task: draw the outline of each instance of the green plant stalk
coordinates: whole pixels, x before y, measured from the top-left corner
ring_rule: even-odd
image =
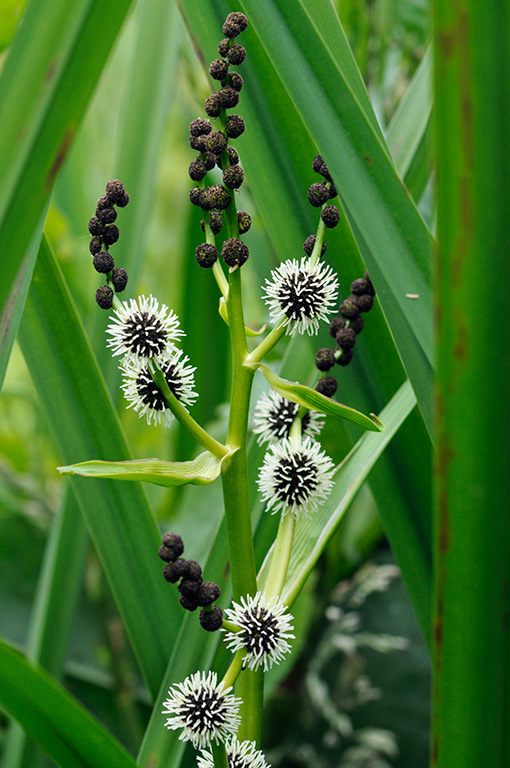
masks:
[[[211,751],[213,756],[214,768],[228,768],[228,762],[226,750],[225,745],[221,743],[217,745],[213,742],[211,742]]]
[[[276,345],[284,336],[287,326],[284,320],[270,331],[263,341],[248,355],[247,355],[245,364],[256,367],[257,363],[261,362],[264,358]]]
[[[281,517],[278,531],[273,550],[271,564],[268,576],[263,589],[267,599],[281,594],[285,583],[288,567],[290,560],[295,527],[295,517],[290,513]]]

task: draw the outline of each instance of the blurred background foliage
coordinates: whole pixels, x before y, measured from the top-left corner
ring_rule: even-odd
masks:
[[[274,766],[333,768],[423,766],[427,765],[429,658],[410,603],[382,534],[372,496],[367,489],[361,493],[295,609],[301,630],[300,653],[269,678],[271,693],[266,721],[270,760]],[[157,185],[144,219],[138,253],[130,271],[130,295],[153,293],[179,313],[187,335],[183,347],[197,368],[197,387],[201,395],[194,409],[195,418],[222,434],[228,379],[227,333],[216,314],[218,297],[210,275],[196,268],[192,253],[201,239],[198,210],[189,205],[187,168],[194,155],[187,142],[188,122],[201,114],[209,86],[181,18],[176,16],[166,93],[161,100],[154,141]],[[107,66],[57,182],[45,228],[109,384],[135,457],[189,458],[195,449],[176,423],[171,430],[151,428],[122,406],[116,373],[105,352],[104,335],[105,316],[99,316],[94,299],[97,278],[89,263],[87,222],[106,183],[122,165],[123,116],[137,66],[134,53],[143,5],[136,2]],[[14,346],[0,401],[0,634],[22,648],[25,644],[45,546],[52,520],[65,499],[65,484],[55,473],[59,458],[18,345]],[[136,754],[151,708],[107,585],[93,550],[88,557],[65,664],[65,684]],[[385,129],[424,54],[430,37],[430,13],[426,0],[334,0],[381,125]],[[163,528],[176,525],[186,538],[198,524],[212,531],[217,521],[209,515],[211,494],[220,494],[219,487],[168,490],[149,485],[146,490]],[[237,204],[251,213],[254,223],[246,239],[253,255],[244,269],[247,311],[251,327],[260,327],[266,319],[258,288],[278,259],[264,230],[246,179]],[[23,3],[1,0],[0,33],[1,60],[22,14]],[[337,424],[327,423],[322,444],[337,462],[343,458],[346,443],[338,439]],[[114,255],[121,255],[131,207],[119,211],[120,240]],[[352,372],[341,371],[342,400],[349,403],[349,378],[356,375],[356,357]],[[302,157],[312,183],[311,157]],[[339,275],[344,286],[358,275]],[[185,513],[192,505],[196,512],[192,521]],[[301,242],[295,242],[296,256],[301,252]],[[237,142],[242,160],[243,137]],[[137,164],[135,147],[129,162]],[[143,130],[144,114],[136,116]],[[370,334],[370,316],[364,334]]]

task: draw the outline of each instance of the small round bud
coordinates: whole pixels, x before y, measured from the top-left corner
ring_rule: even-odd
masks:
[[[105,190],[105,194],[109,201],[114,204],[122,206],[123,203],[126,204],[124,201],[127,194],[125,188],[123,184],[120,180],[117,179],[107,182]],[[129,201],[129,195],[128,198]]]
[[[244,234],[250,229],[251,225],[251,218],[247,212],[243,211],[238,211],[237,215],[238,221],[238,227],[240,235]]]
[[[190,135],[195,136],[208,135],[212,130],[212,126],[209,120],[202,118],[197,118],[190,123]]]
[[[370,311],[373,307],[374,301],[374,297],[368,294],[357,297],[357,301],[360,312],[366,312]]]
[[[336,359],[337,364],[343,367],[347,366],[353,358],[353,354],[354,354],[352,349],[341,349],[339,346],[338,351],[341,350],[342,354]]]
[[[315,243],[316,239],[316,235],[309,235],[303,244],[303,248],[306,254],[310,256],[312,253]],[[326,252],[327,247],[325,243],[323,243],[321,249],[321,256],[323,256]]]
[[[106,208],[110,208],[112,207],[112,203],[111,202],[106,195],[103,195],[98,199],[96,209],[98,210],[102,210]]]
[[[112,223],[116,220],[118,214],[114,207],[105,207],[101,209],[96,208],[96,216],[104,225]]]
[[[233,65],[237,65],[241,64],[244,60],[246,56],[246,52],[245,48],[235,41],[230,47],[226,55],[229,61]]]
[[[237,91],[240,92],[244,84],[243,78],[239,73],[235,72],[230,72],[227,77],[224,85],[228,85],[233,88]]]
[[[320,183],[315,183],[310,186],[307,193],[308,199],[312,206],[317,207],[321,207],[328,199],[328,195],[329,191],[325,183],[324,182]]]
[[[244,173],[240,165],[234,165],[226,168],[223,173],[223,181],[224,185],[230,189],[239,189],[242,184],[244,180]]]
[[[339,210],[335,205],[328,205],[324,207],[321,213],[321,218],[325,225],[329,228],[333,228],[337,226],[340,217]]]
[[[209,72],[212,78],[218,80],[223,80],[227,76],[229,67],[229,63],[223,59],[216,59],[211,62],[209,68]]]
[[[128,276],[127,271],[123,268],[113,268],[111,276],[111,280],[116,293],[122,292],[126,287],[128,280]]]
[[[88,225],[88,229],[91,235],[95,236],[99,236],[103,234],[105,227],[101,220],[94,216],[89,219]]]
[[[346,320],[342,317],[335,317],[331,322],[329,328],[329,334],[335,339],[337,334],[340,329],[345,327]]]
[[[197,151],[204,152],[205,150],[205,144],[206,134],[202,135],[197,135],[199,136],[190,135],[189,144],[191,148]]]
[[[358,304],[358,297],[351,295],[341,303],[339,310],[341,315],[346,318],[350,319],[355,318],[359,315],[360,311]]]
[[[220,154],[226,149],[227,145],[227,138],[223,132],[219,131],[213,131],[206,137],[204,142],[206,151],[212,152],[216,155]]]
[[[116,202],[117,207],[122,207],[120,208],[126,207],[130,200],[130,196],[129,195],[126,191],[123,196],[117,200],[117,204]]]
[[[210,187],[206,190],[204,190],[203,198],[205,198],[205,205],[203,199],[202,207],[209,210],[213,209],[223,210],[227,208],[231,201],[231,197],[222,185],[217,184]],[[205,207],[210,205],[210,208]]]
[[[364,319],[360,316],[352,319],[348,322],[350,323],[349,327],[353,329],[357,336],[358,335],[360,334],[364,327]]]
[[[335,393],[337,389],[337,380],[331,376],[327,376],[320,379],[317,383],[316,387],[316,391],[328,397],[332,397]]]
[[[187,578],[183,578],[178,586],[178,592],[189,600],[195,601],[199,591],[202,581],[201,579],[197,580],[191,580]]]
[[[194,205],[198,207],[202,207],[202,199],[204,190],[201,190],[199,187],[195,187],[190,190],[189,195],[190,202]]]
[[[106,246],[109,246],[113,244],[118,241],[119,237],[119,228],[115,224],[111,224],[106,226],[103,234],[103,240]]]
[[[173,562],[169,562],[165,567],[163,571],[163,575],[166,580],[171,583],[175,583],[181,579],[186,577],[187,571],[187,560],[180,558]]]
[[[228,86],[220,89],[217,93],[221,107],[225,109],[230,109],[236,107],[239,102],[239,92],[232,88]]]
[[[249,250],[247,245],[237,238],[229,238],[224,242],[221,255],[226,264],[231,267],[238,266],[242,266],[247,260],[249,256]]]
[[[320,174],[320,170],[322,165],[323,165],[323,159],[321,155],[316,155],[313,160],[312,165],[313,171],[319,174]]]
[[[205,99],[204,106],[205,112],[211,117],[218,117],[220,113],[221,109],[221,105],[219,97],[217,93],[213,93]]]
[[[100,308],[107,309],[113,308],[112,307],[114,293],[111,287],[106,285],[107,286],[100,286],[97,290],[95,295],[96,301]]]
[[[230,41],[228,38],[224,38],[226,39],[221,40],[218,46],[218,52],[222,57],[226,57],[228,51],[230,46]]]
[[[202,584],[202,569],[198,562],[194,560],[188,560],[188,568],[187,579],[193,581],[198,581]]]
[[[110,253],[103,251],[101,251],[93,256],[93,265],[97,272],[104,274],[111,272],[115,265],[114,260]]]
[[[376,294],[375,290],[372,283],[370,279],[369,273],[366,270],[364,277],[364,278],[367,282],[369,288],[368,293],[373,296],[377,295]]]
[[[101,251],[102,245],[102,237],[100,236],[95,236],[91,238],[91,240],[89,246],[90,253],[93,255]]]
[[[327,165],[323,162],[320,168],[319,172],[326,180],[330,182],[332,181],[329,170]]]
[[[196,260],[200,267],[207,268],[211,268],[217,260],[218,256],[217,250],[212,244],[202,243],[196,247],[195,252]]]
[[[232,165],[237,165],[239,162],[239,156],[237,152],[234,148],[229,146],[228,148],[227,146],[227,151],[229,159],[229,164]]]
[[[331,349],[326,348],[322,348],[317,351],[315,358],[315,365],[318,370],[323,371],[328,371],[334,366],[335,362],[334,354]]]
[[[208,606],[215,602],[219,597],[221,593],[220,587],[216,583],[212,582],[204,582],[201,586],[196,599],[198,606],[204,607]]]
[[[170,548],[174,551],[175,555],[175,559],[179,558],[183,554],[184,550],[184,544],[181,536],[173,532],[168,532],[163,535],[162,541],[163,545]]]
[[[230,12],[227,16],[222,29],[225,37],[231,38],[235,37],[247,28],[248,24],[247,16],[240,12]]]
[[[222,609],[218,606],[214,606],[212,610],[206,612],[203,608],[200,612],[199,620],[201,625],[204,630],[211,632],[219,630],[222,627],[223,615]]]
[[[158,551],[158,555],[163,561],[168,562],[173,562],[175,559],[174,554],[172,549],[163,545],[161,545]]]
[[[245,129],[245,123],[242,117],[238,115],[230,115],[227,119],[225,125],[225,130],[228,137],[233,139],[237,138],[244,133]]]
[[[368,284],[366,280],[362,278],[358,278],[352,282],[350,287],[351,293],[357,296],[361,296],[365,294],[369,293],[368,288]]]
[[[328,199],[332,199],[338,196],[336,195],[338,194],[335,186],[331,183],[331,184],[328,191]]]
[[[200,160],[196,160],[189,164],[188,171],[189,175],[192,180],[197,181],[203,179],[207,172],[207,169],[204,163]]]
[[[356,342],[356,334],[354,330],[350,327],[348,328],[343,328],[339,330],[336,336],[336,340],[339,346],[343,350],[351,350],[354,346]]]
[[[216,155],[212,152],[205,151],[202,156],[203,158],[203,162],[205,166],[207,171],[211,170],[215,167],[217,160]]]
[[[223,218],[221,214],[216,212],[211,212],[209,215],[209,226],[214,235],[218,234],[221,231],[223,223]],[[201,220],[200,224],[202,231],[206,232],[205,231],[205,225],[204,220]]]
[[[195,600],[187,598],[187,597],[181,594],[179,598],[180,605],[185,609],[191,612],[195,611],[197,609],[198,605]]]

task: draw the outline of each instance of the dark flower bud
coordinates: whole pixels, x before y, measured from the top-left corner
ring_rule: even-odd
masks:
[[[223,223],[223,218],[221,214],[216,212],[211,212],[209,215],[209,226],[214,235],[218,234],[221,230]],[[203,231],[205,232],[205,225],[204,220],[201,220],[200,225]]]
[[[321,155],[316,155],[313,160],[312,165],[313,171],[319,174],[321,174],[320,170],[322,165],[323,165],[323,159]]]
[[[337,334],[340,329],[345,327],[346,322],[344,318],[340,317],[335,317],[331,322],[329,328],[329,334],[335,339]]]
[[[218,52],[222,57],[226,57],[228,51],[230,46],[230,41],[228,38],[224,38],[226,39],[221,40],[218,46]]]
[[[205,144],[206,134],[202,135],[197,135],[199,136],[190,135],[189,144],[191,148],[197,151],[204,152],[205,150]]]
[[[116,219],[118,214],[114,207],[105,207],[101,209],[97,208],[95,213],[97,218],[104,224],[108,224],[113,223]]]
[[[356,342],[356,334],[354,330],[350,327],[348,328],[343,328],[339,330],[336,336],[336,340],[339,346],[343,350],[349,350],[353,348]]]
[[[310,256],[312,253],[315,243],[316,239],[316,235],[309,235],[303,244],[303,248],[306,254]],[[325,243],[323,243],[321,249],[321,257],[325,254],[327,247]]]
[[[237,266],[242,266],[247,260],[249,256],[249,250],[247,245],[237,238],[229,238],[224,242],[221,255],[226,264],[231,267]]]
[[[206,151],[212,152],[216,155],[220,154],[226,149],[227,145],[227,138],[223,132],[219,131],[212,131],[205,139],[205,147]]]
[[[334,185],[331,182],[331,184],[328,191],[328,199],[332,199],[336,197],[338,193]]]
[[[187,560],[180,558],[173,562],[169,562],[165,567],[163,571],[163,575],[166,580],[171,583],[175,583],[181,579],[186,577],[187,571]]]
[[[358,297],[351,295],[341,303],[339,310],[342,316],[349,319],[354,318],[358,316],[360,312],[358,304]]]
[[[94,216],[90,218],[88,224],[88,228],[91,235],[96,236],[102,235],[104,231],[105,227],[101,220]]]
[[[337,380],[331,376],[327,376],[320,379],[317,383],[316,387],[316,391],[328,397],[332,397],[335,393],[337,389]]]
[[[335,359],[332,350],[326,348],[322,348],[317,351],[315,358],[315,365],[318,370],[323,371],[328,371],[333,367],[335,363]]]
[[[216,184],[204,191],[205,205],[202,201],[202,207],[207,210],[206,205],[210,206],[209,210],[214,208],[219,210],[223,210],[227,208],[231,201],[231,197],[222,185]]]
[[[207,171],[211,170],[215,167],[217,160],[216,155],[212,152],[206,151],[203,155],[203,162],[205,166]]]
[[[91,240],[89,246],[90,253],[93,255],[101,251],[102,245],[102,237],[100,236],[95,236],[91,238]]]
[[[324,207],[321,213],[321,218],[324,223],[328,228],[332,228],[336,227],[339,221],[340,216],[338,208],[334,205],[328,205]]]
[[[307,193],[308,199],[312,206],[316,207],[320,207],[328,200],[328,196],[329,192],[328,188],[324,182],[320,183],[315,183],[310,186]]]
[[[180,605],[185,609],[191,612],[195,611],[197,609],[198,605],[195,600],[187,598],[187,597],[181,594],[179,598]]]
[[[347,366],[351,361],[353,357],[353,349],[343,349],[339,347],[335,352],[340,355],[336,359],[337,364],[343,367]]]
[[[239,102],[239,92],[232,88],[228,86],[220,89],[217,93],[220,103],[221,107],[225,109],[230,109],[236,107]]]
[[[114,293],[111,287],[106,285],[98,288],[95,295],[96,301],[100,308],[107,309],[113,308],[112,307]]]
[[[247,28],[248,24],[247,16],[240,12],[230,12],[227,16],[223,26],[223,33],[226,37],[231,38],[235,37]]]
[[[197,580],[191,580],[187,578],[183,578],[178,586],[178,592],[189,600],[195,601],[199,591],[202,581],[201,579]]]
[[[239,73],[235,72],[230,72],[227,77],[224,85],[228,85],[233,88],[237,91],[240,92],[244,84],[243,78]]]
[[[203,608],[200,612],[199,620],[201,625],[204,630],[211,632],[219,630],[222,627],[223,615],[222,609],[218,606],[214,606],[212,610],[206,612]]]
[[[202,118],[197,118],[190,123],[190,135],[197,136],[205,135],[209,134],[212,130],[212,126],[209,120]]]
[[[169,547],[164,546],[166,545],[161,545],[158,551],[158,555],[163,561],[167,562],[173,562],[175,559],[173,550]]]
[[[204,582],[201,586],[196,599],[199,606],[204,607],[208,606],[215,602],[219,597],[221,593],[220,587],[216,583],[212,582]]]
[[[235,41],[229,48],[226,55],[229,61],[233,65],[237,65],[241,64],[244,60],[246,56],[246,52],[245,48]]]
[[[164,546],[169,547],[173,549],[175,553],[175,559],[179,557],[183,554],[184,550],[184,545],[181,536],[173,532],[166,532],[162,538],[162,542]]]
[[[369,293],[368,288],[368,284],[366,280],[361,278],[354,280],[351,284],[350,289],[352,294],[359,296]]]
[[[128,203],[125,200],[127,196],[129,202],[129,197],[126,192],[125,188],[123,184],[120,180],[117,179],[107,182],[105,190],[105,194],[109,201],[114,204],[122,207]]]
[[[127,271],[123,268],[113,268],[111,276],[111,281],[116,293],[122,292],[126,287],[128,280],[128,276]]]
[[[217,260],[218,256],[217,250],[212,244],[202,243],[196,247],[195,251],[195,255],[197,262],[201,267],[206,268],[211,268]]]
[[[360,312],[366,312],[370,311],[373,307],[374,301],[374,297],[368,294],[366,294],[361,296],[357,296],[357,301]]]
[[[212,78],[218,80],[223,80],[227,76],[229,67],[229,63],[223,59],[216,59],[211,62],[209,68],[209,72]]]
[[[106,208],[110,208],[112,207],[112,203],[111,202],[106,195],[103,195],[98,199],[96,209],[98,210],[102,210]]]
[[[373,296],[377,295],[376,294],[375,290],[369,276],[369,274],[366,270],[364,277],[364,278],[367,282],[369,288],[368,293]]]
[[[239,156],[236,150],[232,147],[227,147],[227,151],[229,159],[229,164],[232,165],[237,165],[239,162]]]
[[[193,581],[198,581],[202,584],[202,569],[198,562],[194,560],[188,560],[188,568],[187,579]]]
[[[250,229],[251,225],[251,218],[247,212],[243,211],[238,211],[237,215],[238,221],[238,227],[240,235],[244,234]]]
[[[202,199],[204,190],[201,190],[199,187],[195,187],[190,190],[189,195],[190,202],[194,205],[198,207],[202,207]]]
[[[121,208],[127,206],[130,200],[130,196],[126,191],[123,196],[117,200],[116,206],[121,207]]]
[[[189,166],[188,171],[189,175],[192,180],[197,181],[203,179],[207,172],[207,169],[204,163],[200,160],[194,160]]]
[[[318,172],[328,181],[332,181],[329,170],[327,165],[323,162]]]
[[[217,93],[213,93],[205,99],[204,106],[205,112],[211,117],[218,117],[220,113],[221,109],[221,105],[219,97]]]
[[[103,240],[105,245],[109,246],[113,244],[118,241],[119,237],[119,228],[114,224],[110,224],[105,227],[103,234]]]
[[[352,319],[348,322],[350,323],[349,327],[358,335],[360,334],[364,327],[364,319],[360,316]]]
[[[231,189],[239,189],[242,184],[244,180],[244,173],[240,165],[234,165],[226,168],[223,173],[223,181],[224,185]]]
[[[245,123],[242,117],[238,115],[230,115],[227,119],[225,125],[225,130],[228,137],[233,139],[237,138],[244,133],[245,129]]]
[[[104,274],[111,272],[115,265],[114,260],[110,253],[103,251],[101,251],[93,256],[93,265],[97,272]]]

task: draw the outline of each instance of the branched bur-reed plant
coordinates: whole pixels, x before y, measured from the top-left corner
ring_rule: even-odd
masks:
[[[165,533],[158,556],[165,562],[163,578],[177,585],[181,607],[194,613],[200,607],[199,620],[205,632],[220,631],[234,658],[222,680],[213,670],[200,670],[171,686],[163,706],[161,726],[180,731],[179,739],[190,741],[198,752],[198,767],[266,768],[266,760],[259,749],[263,674],[291,652],[294,632],[290,607],[281,600],[293,544],[295,525],[315,514],[332,490],[335,467],[317,441],[326,413],[346,418],[376,432],[382,428],[376,417],[368,417],[333,400],[337,383],[330,370],[349,363],[364,323],[362,315],[373,307],[374,290],[368,274],[352,283],[351,294],[339,304],[337,276],[324,260],[326,231],[338,223],[340,210],[329,202],[337,196],[327,167],[319,155],[312,162],[319,179],[308,190],[309,203],[320,211],[317,231],[303,242],[304,256],[286,261],[272,272],[262,289],[272,325],[270,332],[254,332],[245,325],[241,286],[242,268],[251,254],[242,237],[250,228],[250,215],[236,209],[235,196],[245,177],[233,142],[246,130],[243,118],[236,113],[244,78],[231,66],[241,65],[247,52],[236,39],[248,25],[243,13],[230,13],[224,23],[218,58],[211,63],[209,71],[220,87],[204,101],[207,118],[199,117],[190,124],[190,145],[198,154],[188,168],[193,185],[189,201],[203,210],[204,242],[195,249],[198,266],[211,272],[220,292],[220,314],[230,333],[232,380],[228,429],[224,442],[217,441],[189,413],[198,395],[194,388],[194,369],[181,344],[185,335],[174,312],[151,295],[122,301],[116,296],[127,288],[127,271],[116,266],[110,249],[119,238],[115,207],[128,204],[130,198],[119,180],[109,181],[89,225],[94,268],[106,278],[95,297],[100,308],[114,311],[107,329],[109,347],[120,362],[123,392],[129,405],[150,424],[170,426],[176,417],[204,451],[188,463],[145,460],[130,462],[89,462],[62,469],[66,472],[123,479],[142,479],[166,485],[194,482],[207,483],[221,477],[227,526],[233,603],[222,609],[219,585],[204,580],[200,564],[182,557],[185,548],[178,533]],[[281,518],[265,583],[257,583],[251,520],[246,448],[249,426],[249,406],[253,377],[259,369],[271,387],[257,403],[252,428],[260,443],[269,444],[258,478],[258,489],[268,512]],[[318,350],[315,361],[319,375],[314,389],[282,379],[262,362],[285,335],[316,334],[322,321],[328,321],[335,346]],[[211,183],[210,174],[216,167],[222,172],[222,183]]]

